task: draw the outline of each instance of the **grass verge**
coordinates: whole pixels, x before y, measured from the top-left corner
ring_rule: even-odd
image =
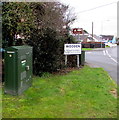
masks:
[[[111,47],[107,45],[104,47],[109,48]]]
[[[87,50],[93,50],[93,48],[82,48],[82,50],[86,51]]]
[[[33,86],[26,91],[23,95],[19,96],[12,96],[4,94],[3,95],[3,118],[116,118],[117,116],[117,98],[109,91],[117,89],[116,88],[116,84],[114,82],[102,68],[91,68],[87,66],[80,70],[74,70],[71,72],[65,75],[55,75],[47,74],[46,76],[40,77],[34,77],[33,80]]]

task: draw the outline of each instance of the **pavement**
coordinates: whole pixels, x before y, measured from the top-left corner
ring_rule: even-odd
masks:
[[[109,48],[111,47],[109,47],[104,48],[95,48],[91,50],[84,50],[87,51],[102,51],[106,49],[111,49]],[[113,46],[113,47],[110,48],[114,48],[117,46]]]
[[[114,82],[117,82],[117,75],[118,71],[117,70],[117,66],[119,65],[117,55],[117,48],[119,48],[119,46],[115,46],[117,47],[105,48],[97,48],[93,50],[89,51],[86,51],[85,55],[86,61],[85,59],[86,63],[87,64],[91,67],[97,68],[95,67],[101,67],[105,69],[103,70],[106,70],[109,74],[112,79],[116,81]]]
[[[85,65],[87,65],[91,67],[92,68],[98,68],[101,67],[93,63],[87,63],[86,61]]]

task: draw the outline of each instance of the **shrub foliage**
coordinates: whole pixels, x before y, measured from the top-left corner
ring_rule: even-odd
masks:
[[[73,42],[73,38],[69,35],[69,25],[74,19],[73,17],[69,17],[69,13],[67,18],[67,12],[69,7],[62,4],[58,2],[48,2],[30,3],[24,2],[18,3],[6,2],[8,3],[3,3],[2,16],[3,25],[2,29],[3,33],[3,47],[11,46],[16,45],[28,45],[33,46],[33,71],[35,75],[40,75],[44,72],[51,72],[56,71],[64,66],[64,54],[63,56],[64,43],[69,43]],[[16,38],[17,34],[21,36],[21,39]]]

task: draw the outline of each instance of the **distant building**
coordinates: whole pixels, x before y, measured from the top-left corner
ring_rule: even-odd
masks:
[[[73,31],[72,34],[75,38],[77,42],[81,42],[87,39],[87,38],[89,34],[86,30],[83,30],[83,28],[79,28],[83,31],[78,33],[80,34],[73,34]]]
[[[74,36],[77,42],[102,42],[102,36],[98,36],[94,34],[92,38],[92,34],[88,33],[85,29],[84,31],[83,28],[79,28],[82,29],[83,32],[78,34],[73,34],[73,32],[70,34]],[[107,39],[108,39],[108,38],[107,37]]]
[[[100,35],[100,36],[102,39],[102,41],[107,42],[111,42],[111,44],[114,37],[114,35]]]
[[[95,35],[94,34],[92,38],[92,35],[88,33],[89,34],[85,33],[78,36],[79,37],[75,36],[76,40],[76,41],[85,42],[101,42],[102,40],[99,36]]]

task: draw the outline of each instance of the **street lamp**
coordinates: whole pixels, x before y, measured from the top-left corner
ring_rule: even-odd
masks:
[[[101,21],[101,34],[103,35],[104,23],[105,22],[109,22],[111,20],[103,20],[105,21]]]
[[[101,33],[103,36],[103,30],[104,28],[103,23],[106,22],[111,21],[109,20],[103,20],[105,21],[101,21]],[[101,49],[102,47],[102,37],[101,39]]]

